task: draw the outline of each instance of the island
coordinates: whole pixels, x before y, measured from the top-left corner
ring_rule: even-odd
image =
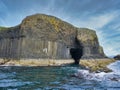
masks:
[[[119,54],[115,56],[114,57],[115,60],[120,60],[120,54]]]
[[[100,46],[97,35],[95,31],[87,28],[79,28],[74,26],[69,23],[62,20],[56,17],[48,15],[42,14],[36,14],[34,15],[28,16],[18,25],[14,27],[10,27],[8,28],[4,27],[0,27],[0,55],[1,61],[0,59],[0,64],[25,65],[37,65],[37,66],[66,64],[71,63],[80,64],[80,60],[84,62],[86,60],[90,61],[94,60],[98,62],[101,58],[103,60],[102,62],[104,63],[104,60],[109,59],[108,61],[110,60],[110,62],[114,60],[111,60],[105,55],[102,47]]]

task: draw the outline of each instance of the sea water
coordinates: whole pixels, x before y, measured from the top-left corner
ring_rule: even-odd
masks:
[[[19,67],[7,67],[0,67],[0,90],[120,90],[120,61],[118,61],[116,62],[111,64],[107,67],[113,70],[113,72],[107,73],[103,72],[97,73],[91,73],[83,68],[79,66],[73,65],[62,66],[52,67]]]

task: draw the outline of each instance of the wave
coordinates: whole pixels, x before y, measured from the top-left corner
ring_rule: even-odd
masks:
[[[76,74],[75,72],[75,76],[78,78],[81,78],[87,80],[92,80],[99,81],[102,86],[105,87],[118,87],[116,88],[120,87],[120,61],[117,61],[107,66],[108,68],[112,70],[113,71],[108,73],[104,72],[96,73],[92,72],[94,73],[89,72],[89,70],[86,70],[78,69]]]

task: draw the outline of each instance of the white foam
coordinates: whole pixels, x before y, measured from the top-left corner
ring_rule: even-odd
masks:
[[[103,81],[107,81],[105,80],[110,81],[115,81],[120,82],[120,61],[118,61],[116,62],[109,65],[108,64],[108,69],[109,67],[112,71],[113,69],[113,72],[107,73],[103,72],[97,73],[90,73],[89,70],[78,70],[76,74],[74,75],[79,78],[83,78],[88,80],[92,80]]]
[[[107,67],[113,71],[115,73],[119,74],[120,76],[120,61],[117,61],[113,63],[107,66]]]

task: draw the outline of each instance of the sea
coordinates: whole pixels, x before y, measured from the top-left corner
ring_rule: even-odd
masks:
[[[90,72],[82,67],[78,65],[72,65],[58,66],[54,66],[36,67],[30,67],[12,66],[0,66],[0,90],[120,90],[120,61],[117,61],[107,66],[109,68],[114,72],[104,73],[106,72],[101,72],[93,73],[95,72]]]

